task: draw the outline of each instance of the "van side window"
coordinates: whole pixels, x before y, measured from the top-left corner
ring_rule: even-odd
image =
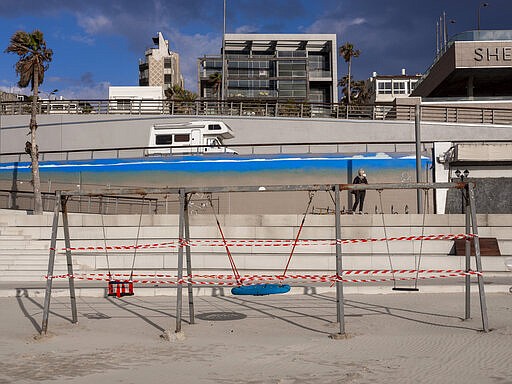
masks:
[[[170,134],[164,134],[162,135],[156,135],[156,145],[168,145],[172,144],[172,135]]]
[[[190,134],[177,134],[175,135],[174,136],[174,141],[177,142],[189,142],[190,140]]]
[[[210,125],[209,125],[208,129],[211,130],[221,130],[221,126],[217,124],[212,124]]]

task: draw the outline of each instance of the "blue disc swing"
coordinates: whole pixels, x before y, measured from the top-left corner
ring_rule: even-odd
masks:
[[[217,226],[222,238],[223,243],[231,266],[232,271],[238,286],[231,289],[231,294],[236,295],[263,296],[277,294],[283,294],[289,292],[291,288],[289,284],[277,283],[254,284],[248,285],[243,285],[242,280],[235,263],[225,237],[223,231],[212,203],[211,196],[208,196],[208,200],[216,221]],[[281,276],[284,278],[288,269],[301,233],[303,227],[312,201],[314,196],[314,192],[309,191],[309,200],[298,231],[293,243],[292,249],[283,272]]]

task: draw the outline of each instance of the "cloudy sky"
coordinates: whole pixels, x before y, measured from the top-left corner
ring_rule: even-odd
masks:
[[[49,47],[54,50],[54,58],[48,71],[42,88],[47,92],[57,88],[63,97],[107,98],[109,85],[138,85],[138,59],[143,58],[145,49],[151,45],[151,38],[160,30],[169,41],[172,49],[181,55],[186,88],[197,92],[196,59],[202,55],[219,53],[222,33],[222,0],[47,0],[43,2],[32,0],[0,0],[0,90],[9,90],[15,87],[17,80],[13,66],[17,59],[16,55],[3,53],[9,42],[10,36],[17,30],[31,31],[37,28],[43,31]],[[436,22],[441,14],[446,11],[450,35],[476,28],[477,11],[483,2],[478,0],[228,0],[227,31],[249,33],[337,33],[339,46],[346,41],[354,43],[363,53],[354,63],[354,76],[358,79],[368,78],[373,71],[383,74],[398,74],[403,67],[410,73],[420,73],[426,70],[433,60],[436,45],[435,38]],[[481,9],[481,29],[512,29],[512,0],[490,0],[487,7]],[[346,71],[345,62],[340,62],[340,74]]]

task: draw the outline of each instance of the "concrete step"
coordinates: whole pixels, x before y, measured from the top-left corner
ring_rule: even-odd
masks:
[[[32,271],[31,273],[27,273],[22,271],[10,271],[7,273],[0,271],[0,282],[15,281],[24,281],[28,282],[37,281],[46,281],[45,276],[48,271]],[[65,270],[59,270],[55,271],[55,275],[64,274],[68,272]]]
[[[31,268],[41,266],[47,266],[48,264],[48,260],[43,259],[33,260],[25,260],[22,259],[18,260],[14,260],[10,262],[9,263],[4,261],[0,263],[0,269],[5,268],[13,267],[22,268]],[[55,265],[66,265],[66,263],[64,262],[56,262]]]
[[[0,242],[17,240],[22,241],[32,240],[34,238],[30,235],[20,234],[0,234]]]
[[[7,250],[21,250],[30,249],[49,250],[50,241],[35,240],[9,239],[3,240],[5,239],[0,238],[0,249]]]

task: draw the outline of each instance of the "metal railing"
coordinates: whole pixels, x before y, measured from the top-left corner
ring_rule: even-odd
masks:
[[[171,200],[168,196],[146,197],[145,198],[134,196],[74,196],[69,198],[67,206],[69,212],[78,213],[113,215],[124,214],[162,214],[175,213],[180,201],[176,198]],[[33,191],[24,191],[9,189],[0,189],[0,209],[7,209],[32,211],[34,207]],[[206,211],[210,212],[209,201],[206,197],[199,196],[194,198],[190,203],[190,211],[192,215]],[[43,210],[49,212],[53,211],[55,203],[55,192],[42,192]],[[216,211],[219,212],[219,198],[215,197],[210,199]]]
[[[235,150],[237,155],[271,155],[304,154],[349,154],[382,152],[393,153],[411,153],[415,151],[415,141],[392,142],[378,141],[372,142],[362,141],[360,142],[334,142],[263,144],[232,144],[215,147],[223,151],[208,154],[223,155],[234,155],[230,150]],[[180,156],[194,154],[206,154],[202,150],[206,146],[192,146],[180,147],[162,146],[157,148],[153,147],[142,146],[137,147],[91,148],[83,149],[39,151],[39,161],[57,161],[134,158],[157,156]],[[0,154],[0,163],[13,162],[30,162],[30,156],[25,152],[6,152]],[[486,144],[495,143],[510,143],[508,139],[500,140],[459,140],[453,141],[454,144],[463,143]],[[434,142],[430,141],[422,141],[422,153],[429,155]],[[148,156],[149,151],[159,152]],[[185,148],[188,153],[183,153]]]
[[[217,116],[266,117],[315,118],[382,120],[399,120],[414,121],[415,106],[371,105],[350,105],[319,103],[309,103],[251,100],[228,101],[210,100],[190,101],[192,102],[161,100],[43,100],[38,103],[38,114],[100,114],[145,115],[143,114],[182,116]],[[480,108],[453,106],[421,106],[421,117],[423,121],[455,123],[463,123],[512,125],[512,109],[492,108]],[[31,103],[22,101],[5,101],[0,103],[0,114],[9,115],[26,115],[31,113]]]
[[[157,156],[180,156],[194,154],[220,155],[224,153],[234,155],[230,150],[235,150],[237,155],[275,155],[298,154],[340,154],[386,152],[392,153],[413,152],[415,148],[415,141],[392,142],[378,141],[372,142],[362,141],[360,142],[346,142],[342,143],[336,142],[301,143],[261,144],[231,144],[220,146],[216,146],[217,152],[203,152],[204,146],[189,146],[175,147],[169,146],[149,147],[145,146],[135,147],[95,148],[82,149],[39,151],[39,161],[59,161],[80,160],[135,158]],[[0,163],[9,162],[30,162],[30,156],[25,152],[6,152],[0,154]],[[422,141],[422,151],[427,152],[433,147],[433,142]],[[494,140],[489,142],[502,142],[502,140]]]

